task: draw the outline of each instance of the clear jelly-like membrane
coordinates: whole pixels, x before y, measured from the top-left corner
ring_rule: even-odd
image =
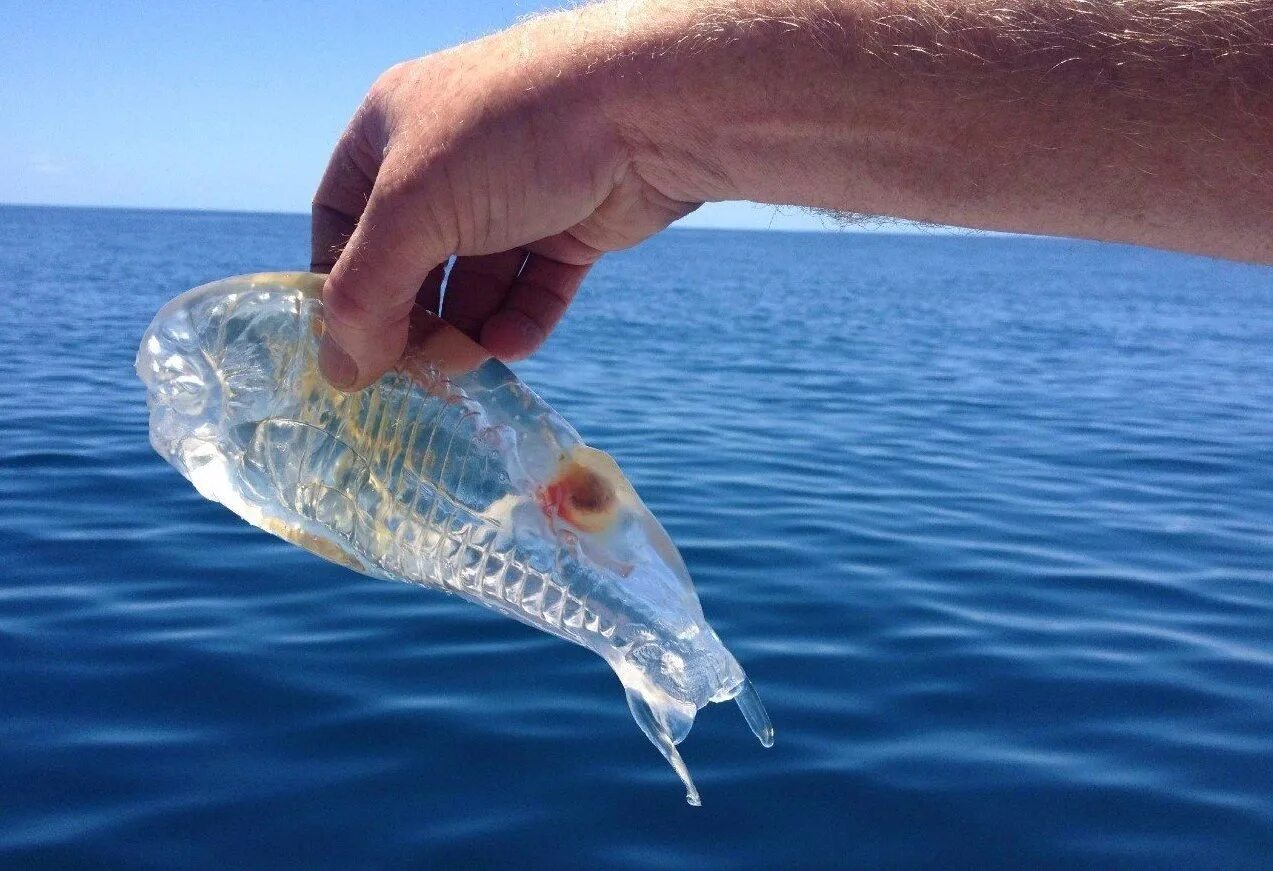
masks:
[[[269,273],[227,279],[187,291],[162,308],[143,337],[135,365],[148,391],[151,445],[207,498],[221,503],[249,522],[305,549],[362,573],[442,589],[588,648],[605,658],[623,683],[632,715],[684,782],[690,804],[699,804],[698,793],[676,746],[690,730],[697,711],[709,703],[734,699],[762,745],[774,741],[768,715],[740,666],[706,622],[684,562],[666,532],[641,501],[612,458],[584,444],[572,427],[482,347],[423,309],[413,313],[408,349],[396,369],[366,389],[348,394],[329,387],[318,371],[317,350],[322,331],[321,276],[304,273]]]

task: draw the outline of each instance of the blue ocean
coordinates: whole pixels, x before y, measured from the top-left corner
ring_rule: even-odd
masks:
[[[362,577],[276,540],[202,498],[148,447],[144,393],[131,368],[138,339],[159,305],[186,288],[231,274],[306,266],[309,220],[301,216],[3,207],[0,226],[0,867],[17,869],[728,868],[1268,868],[1273,862],[1273,273],[1270,269],[1078,241],[930,234],[802,234],[675,230],[601,263],[555,337],[517,371],[591,442],[613,454],[682,549],[709,619],[748,671],[774,719],[777,743],[762,750],[732,706],[709,706],[681,748],[703,794],[702,809],[688,807],[676,778],[632,722],[616,679],[594,654],[443,594]]]

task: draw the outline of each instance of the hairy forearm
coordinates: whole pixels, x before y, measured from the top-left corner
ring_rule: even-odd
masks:
[[[578,62],[601,88],[608,110],[632,147],[636,170],[668,197],[686,201],[741,198],[988,228],[1110,239],[1273,262],[1273,3],[1268,0],[1122,0],[652,0],[597,4],[556,23],[588,34]]]
[[[605,253],[637,244],[708,200],[747,199],[994,229],[1091,237],[1267,262],[1273,255],[1273,0],[609,0],[529,21],[485,39],[394,66],[374,84],[339,141],[314,198],[313,265],[327,270],[322,368],[333,384],[350,389],[367,385],[394,364],[406,345],[408,314],[417,303],[437,311],[504,359],[518,359],[539,346],[562,316],[589,268]]]

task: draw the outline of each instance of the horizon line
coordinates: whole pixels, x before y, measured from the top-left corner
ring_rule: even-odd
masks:
[[[678,221],[666,228],[671,230],[833,235],[839,234],[882,235],[955,235],[978,236],[1005,235],[996,232],[951,226],[918,223],[895,218],[865,216],[862,224],[818,228],[750,227],[710,224],[684,226]],[[119,211],[295,217],[309,217],[309,212],[271,209],[238,209],[234,208],[103,204],[0,201],[0,208],[107,210]],[[772,208],[802,208],[794,206],[772,206]],[[895,223],[902,226],[891,227]],[[769,204],[756,204],[763,207]]]

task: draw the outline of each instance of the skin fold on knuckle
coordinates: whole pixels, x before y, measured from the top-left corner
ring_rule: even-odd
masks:
[[[413,299],[387,304],[377,298],[377,288],[351,282],[346,278],[334,274],[329,277],[323,293],[324,318],[338,343],[362,346],[388,333],[405,321],[413,304]],[[357,348],[346,348],[352,351]]]
[[[380,222],[393,222],[393,227],[371,228],[393,232],[396,238],[410,240],[409,249],[399,253],[411,260],[427,257],[443,259],[456,251],[464,235],[464,200],[475,195],[473,187],[456,181],[456,165],[462,165],[463,155],[457,154],[452,142],[436,139],[426,133],[422,136],[396,137],[389,146],[373,193]]]
[[[513,362],[526,358],[540,347],[548,335],[541,325],[523,311],[515,308],[506,308],[495,314],[484,326],[481,333],[481,343],[503,361]]]

